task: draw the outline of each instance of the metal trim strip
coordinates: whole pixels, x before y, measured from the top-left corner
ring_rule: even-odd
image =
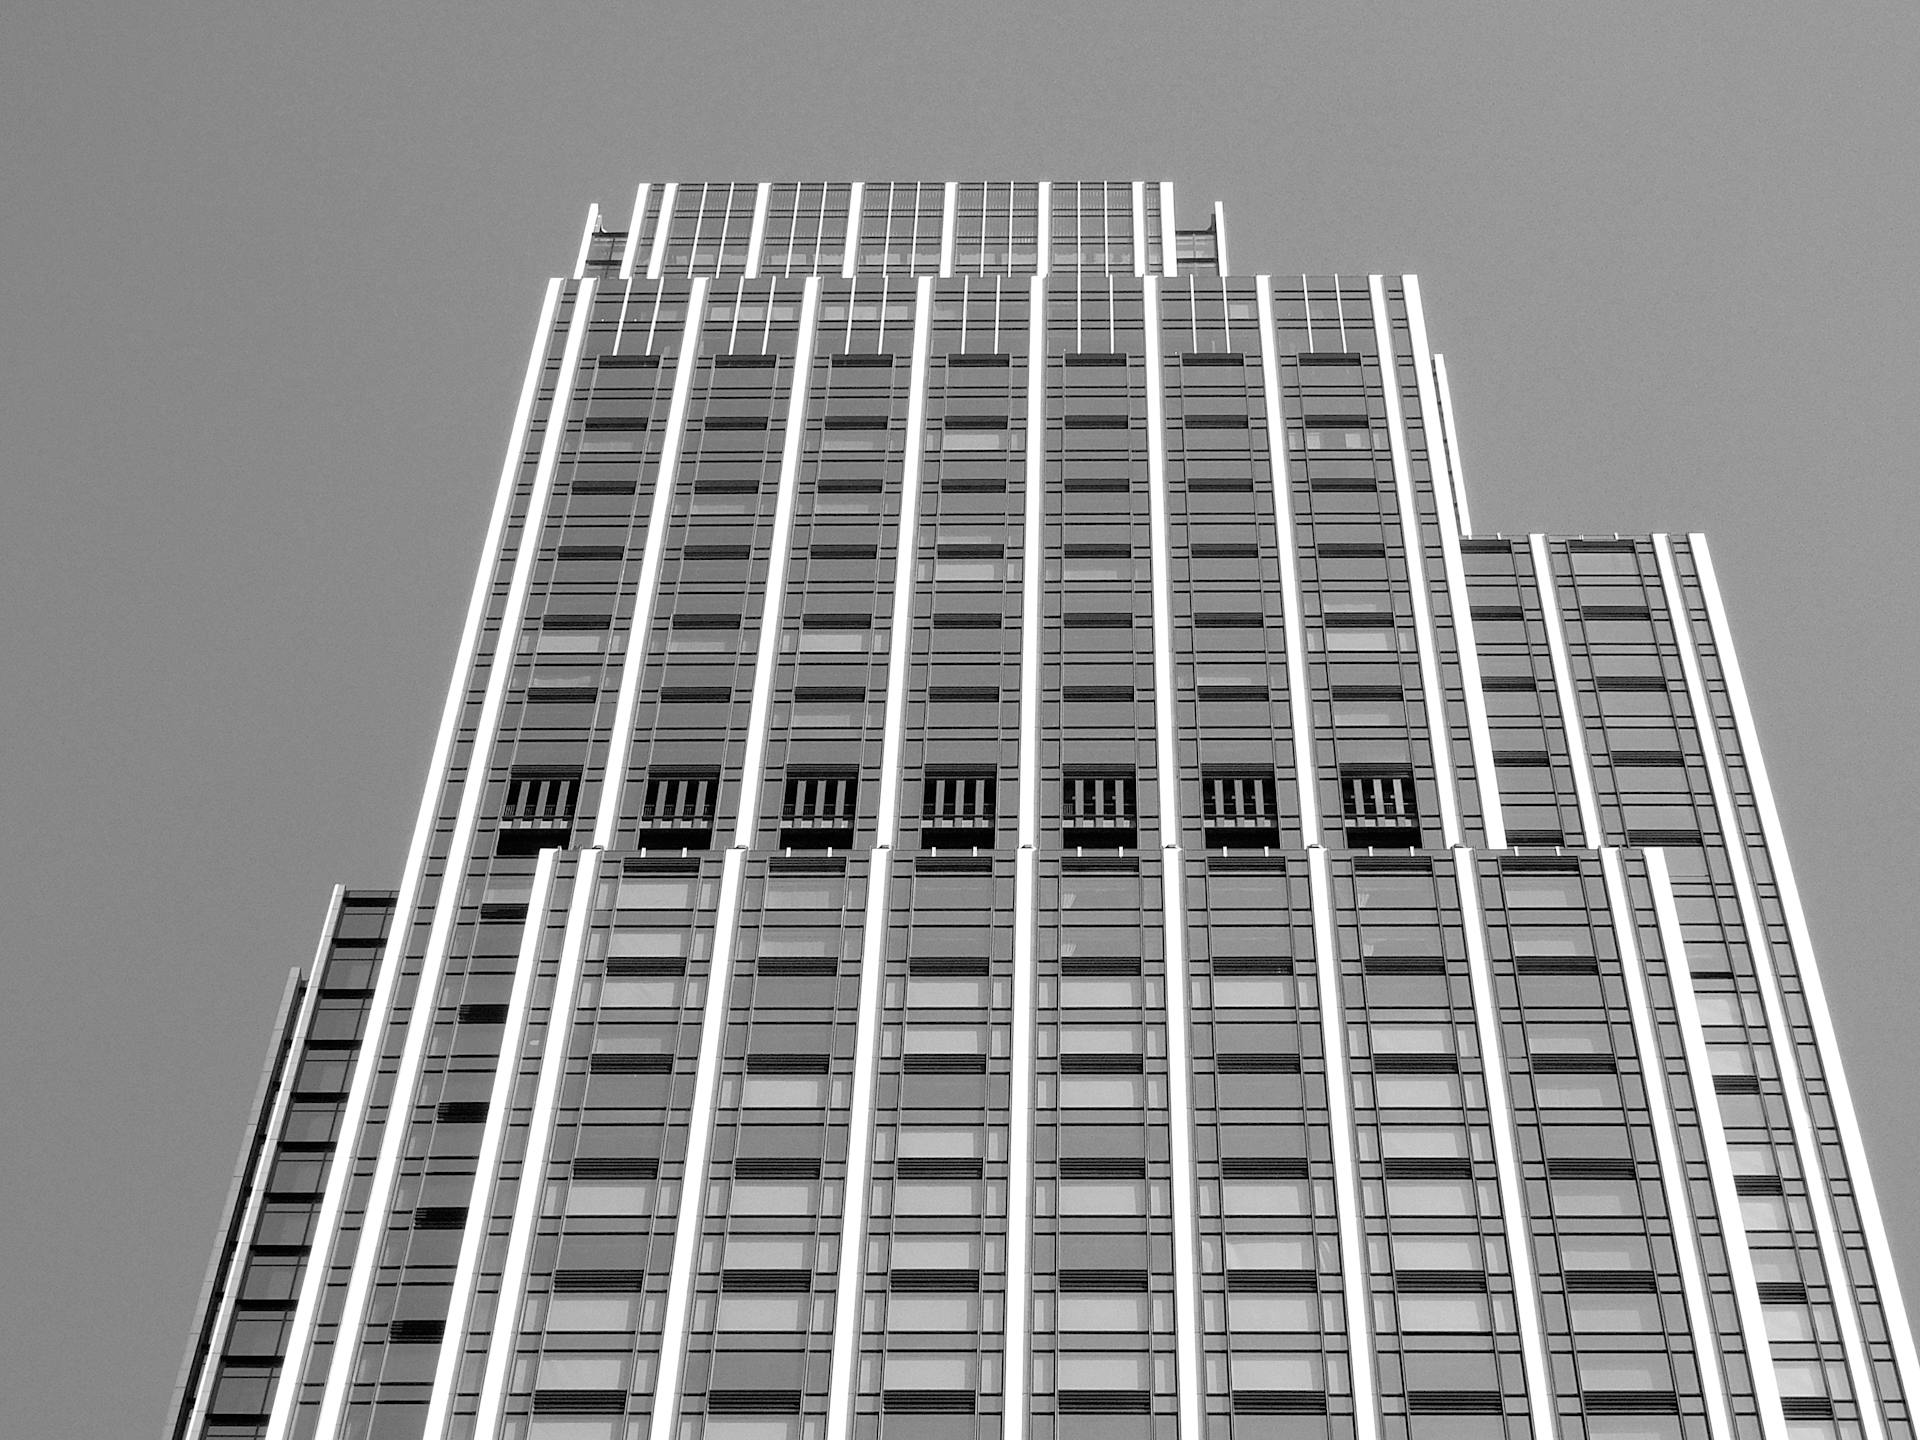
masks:
[[[641,232],[644,226],[646,205],[651,189],[650,182],[641,182],[637,188],[632,214],[622,252],[618,274],[622,280],[631,281],[637,256]]]
[[[658,281],[661,277],[679,187],[678,182],[667,182],[663,188],[661,206],[657,219],[646,272],[646,279]]]
[[[580,973],[603,852],[591,848],[579,853],[556,978],[514,1209],[473,1434],[497,1435],[521,1322],[521,1304],[545,1186],[544,1176],[577,1004]],[[545,929],[545,912],[536,928],[529,910],[529,928]]]
[[[1370,1275],[1355,1153],[1356,1138],[1350,1090],[1352,1079],[1347,1053],[1340,962],[1337,948],[1330,857],[1327,850],[1315,845],[1307,850],[1319,1001],[1338,1216],[1342,1280],[1356,1440],[1379,1440],[1381,1423],[1371,1327]]]
[[[1403,280],[1413,355],[1413,364],[1430,470],[1437,491],[1444,481],[1448,494],[1444,499],[1436,493],[1436,511],[1443,549],[1443,579],[1448,595],[1480,801],[1481,817],[1488,849],[1505,849],[1507,844],[1502,806],[1467,587],[1451,477],[1445,454],[1435,455],[1435,439],[1440,436],[1444,452],[1444,426],[1434,392],[1432,361],[1418,276],[1406,275]]]
[[[943,278],[950,278],[954,272],[954,260],[957,231],[957,201],[958,181],[947,181],[944,186],[939,275]],[[915,242],[917,247],[917,222]]]
[[[1445,357],[1437,351],[1434,355],[1434,371],[1459,530],[1465,534],[1473,534],[1463,467],[1455,427],[1455,414],[1451,396]]]
[[[500,1183],[500,1157],[511,1116],[513,1093],[522,1061],[529,1011],[560,850],[547,848],[538,854],[532,888],[538,906],[530,904],[516,966],[475,1172],[448,1309],[448,1324],[437,1364],[423,1431],[424,1436],[444,1436],[455,1400],[457,1380],[470,1329],[477,1329],[472,1309],[481,1258],[487,1239],[496,1190]],[[539,1188],[539,1177],[533,1169],[523,1165],[518,1185]],[[548,1054],[565,1052],[567,1046],[548,1044]],[[492,1324],[501,1324],[500,1307],[496,1304]],[[537,1099],[533,1127],[541,1125]]]
[[[1462,844],[1460,810],[1452,764],[1450,729],[1438,667],[1438,642],[1429,607],[1424,544],[1412,483],[1402,408],[1403,394],[1383,275],[1368,276],[1376,342],[1383,373],[1391,457],[1416,630],[1419,664],[1439,801],[1443,842],[1448,848]]]
[[[761,252],[764,242],[770,201],[771,183],[762,181],[757,187],[744,266],[744,278],[751,279],[759,277]]]
[[[664,437],[657,467],[633,615],[627,630],[627,641],[592,844],[603,849],[611,846],[617,833],[634,738],[633,723],[659,597],[658,592],[693,378],[697,368],[700,335],[709,281],[703,276],[692,281]]]
[[[1452,852],[1460,898],[1476,1028],[1486,1088],[1502,1210],[1502,1230],[1506,1240],[1527,1382],[1529,1417],[1536,1437],[1556,1434],[1556,1400],[1552,1370],[1545,1345],[1538,1277],[1532,1254],[1530,1219],[1525,1201],[1524,1181],[1515,1139],[1515,1119],[1506,1071],[1502,1029],[1494,1003],[1493,980],[1474,853],[1462,847]]]
[[[1281,397],[1276,317],[1271,275],[1256,276],[1256,294],[1261,336],[1262,371],[1283,595],[1289,715],[1303,844],[1310,847],[1321,843],[1317,782],[1313,751],[1313,725],[1306,670],[1307,652],[1303,619],[1297,541],[1291,503],[1291,478],[1285,439],[1286,424]]]
[[[578,251],[571,275],[576,282],[585,278],[585,270],[591,249],[591,243],[597,230],[601,212],[598,202],[590,204]]]
[[[1545,534],[1529,535],[1529,548],[1536,574],[1536,590],[1542,607],[1556,696],[1558,701],[1582,825],[1584,848],[1600,849],[1604,837],[1594,785],[1581,708],[1570,667],[1570,656],[1558,598],[1557,583]]]
[[[1734,1440],[1735,1430],[1721,1367],[1719,1337],[1712,1316],[1712,1302],[1696,1240],[1699,1232],[1677,1132],[1671,1098],[1634,916],[1619,849],[1607,846],[1599,851],[1609,902],[1611,919],[1622,966],[1643,1085],[1647,1091],[1665,1202],[1674,1237],[1696,1363],[1700,1372],[1714,1440]]]
[[[1722,1223],[1731,1279],[1759,1407],[1763,1436],[1781,1437],[1788,1434],[1737,1192],[1678,914],[1663,850],[1653,847],[1644,852],[1652,895],[1695,1104],[1699,1112],[1713,1192]]]
[[[1143,278],[1147,276],[1146,254],[1147,248],[1145,201],[1145,181],[1135,180],[1131,184],[1133,239],[1132,251],[1134,276]],[[1163,207],[1162,219],[1163,230],[1171,212]],[[1170,256],[1172,252],[1170,247],[1163,245],[1163,256]],[[1174,271],[1170,268],[1167,272],[1167,278],[1172,278]]]

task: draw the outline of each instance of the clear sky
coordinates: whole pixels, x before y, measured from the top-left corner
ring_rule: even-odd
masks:
[[[1905,2],[1840,5],[1108,3],[456,4],[29,1],[9,9],[0,61],[0,795],[0,1383],[9,1434],[55,1440],[158,1433],[286,970],[310,958],[330,885],[392,886],[409,832],[545,277],[569,267],[590,200],[623,219],[641,178],[1171,178],[1186,217],[1224,200],[1236,271],[1417,271],[1451,374],[1476,522],[1486,529],[1710,533],[1909,1293],[1920,1293],[1912,924],[1920,766],[1915,763],[1920,319],[1913,241],[1920,215],[1920,12]]]

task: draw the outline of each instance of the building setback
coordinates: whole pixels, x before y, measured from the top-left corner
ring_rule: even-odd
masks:
[[[1232,275],[1221,214],[1181,229],[1163,183],[1009,184],[642,184],[626,225],[591,213],[572,274],[548,285],[411,849],[393,892],[336,891],[313,966],[292,978],[169,1422],[172,1440],[1914,1440],[1915,1351],[1704,538],[1497,536],[1471,527],[1446,380],[1412,276]]]

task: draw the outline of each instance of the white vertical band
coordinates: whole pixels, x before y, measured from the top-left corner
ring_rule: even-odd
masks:
[[[1147,245],[1145,191],[1145,181],[1135,180],[1131,187],[1133,234],[1133,271],[1136,277],[1147,277]],[[1162,217],[1163,232],[1171,222],[1170,212],[1163,208]],[[1173,247],[1163,244],[1163,255],[1171,255]],[[1169,278],[1175,273],[1169,269],[1166,274]]]
[[[1537,1271],[1533,1256],[1521,1165],[1515,1143],[1514,1116],[1507,1076],[1505,1050],[1496,1004],[1474,853],[1462,847],[1452,852],[1462,915],[1482,1073],[1486,1088],[1508,1258],[1515,1294],[1515,1307],[1522,1344],[1531,1426],[1536,1437],[1550,1437],[1557,1433],[1554,1384],[1545,1345]]]
[[[1434,356],[1434,374],[1443,425],[1453,501],[1455,506],[1460,530],[1465,534],[1473,533],[1463,466],[1457,437],[1446,362],[1443,354],[1436,352]]]
[[[1458,796],[1453,773],[1449,719],[1440,680],[1437,638],[1431,615],[1426,576],[1424,540],[1411,477],[1402,409],[1403,395],[1383,275],[1368,277],[1375,335],[1383,375],[1392,465],[1415,624],[1423,695],[1434,762],[1444,845],[1452,847],[1462,844]]]
[[[922,275],[916,282],[915,320],[896,549],[896,565],[890,619],[888,680],[877,823],[877,845],[893,846],[899,811],[900,759],[904,743],[908,672],[911,665],[918,498],[925,427],[933,279]]]
[[[559,849],[542,849],[538,857],[497,1060],[452,1287],[445,1332],[436,1368],[423,1434],[429,1437],[442,1437],[449,1421],[469,1329],[478,1331],[485,1322],[470,1312],[498,1184],[500,1159],[513,1106],[513,1095],[519,1076],[531,997],[539,965]],[[522,1168],[519,1186],[539,1190],[541,1179],[537,1163]],[[496,1305],[490,1323],[513,1330],[516,1318]],[[550,1031],[547,1053],[565,1055],[566,1044],[553,1045]],[[577,902],[591,887],[581,883],[573,898]]]
[[[671,510],[704,313],[709,280],[703,276],[692,281],[667,420],[657,466],[633,617],[628,632],[609,750],[592,842],[603,849],[612,846],[617,831],[633,741],[633,718],[645,669],[671,517]]]
[[[1336,939],[1335,907],[1328,851],[1318,845],[1307,848],[1315,953],[1338,1222],[1342,1280],[1356,1440],[1380,1440],[1380,1415],[1372,1337],[1369,1267],[1355,1151],[1356,1140],[1350,1090],[1352,1079],[1346,1045],[1341,968]]]
[[[1230,274],[1229,268],[1224,207],[1221,201],[1214,201],[1212,210],[1217,269],[1223,279]]]
[[[1051,197],[1052,185],[1050,181],[1042,180],[1037,183],[1036,210],[1036,275],[1042,279],[1050,274]]]
[[[1026,1440],[1029,1419],[1030,1251],[1033,1189],[1031,1139],[1035,1028],[1034,984],[1040,796],[1041,629],[1043,622],[1045,383],[1047,374],[1045,284],[1038,276],[1030,281],[1022,573],[1022,615],[1018,811],[1010,1051],[1008,1229],[1004,1330],[1002,1440]]]
[[[1455,510],[1442,437],[1442,423],[1431,372],[1431,358],[1418,277],[1406,274],[1403,281],[1421,417],[1443,551],[1444,581],[1448,594],[1472,752],[1479,782],[1480,810],[1488,848],[1505,849],[1507,841],[1492,744]]]
[[[1762,1308],[1749,1250],[1710,1062],[1664,851],[1650,847],[1644,854],[1693,1096],[1699,1117],[1714,1196],[1764,1436],[1786,1436],[1787,1431]]]
[[[399,980],[432,832],[437,820],[456,733],[511,512],[516,481],[524,459],[527,435],[564,282],[556,278],[549,282],[529,358],[479,566],[397,898],[392,926],[377,974],[362,1055],[377,1054],[379,1034]],[[324,1292],[331,1250],[353,1166],[350,1161],[332,1166],[314,1230],[315,1238],[293,1319],[267,1431],[270,1440],[285,1440],[302,1384],[313,1327]],[[349,1156],[365,1113],[378,1064],[356,1064],[336,1148],[336,1159]],[[564,409],[565,384],[556,391],[555,404]]]
[[[581,852],[574,880],[528,1130],[479,1399],[475,1435],[497,1435],[521,1323],[520,1309],[545,1186],[544,1175],[567,1058],[587,935],[603,853],[592,848]],[[528,933],[544,933],[547,914],[529,907]],[[534,967],[523,956],[515,994]],[[484,1233],[486,1209],[482,1208],[479,1229]],[[474,1218],[469,1210],[469,1238],[473,1235]],[[480,1196],[482,1176],[476,1176],[476,1197]]]
[[[755,679],[742,764],[741,786],[733,844],[751,847],[756,837],[776,667],[778,660],[782,613],[805,424],[807,395],[820,288],[818,276],[808,276],[804,282],[799,332],[795,352],[793,385],[786,416],[782,458],[756,654]]]
[[[1586,739],[1585,725],[1572,672],[1554,573],[1546,537],[1536,532],[1528,538],[1553,672],[1553,681],[1569,756],[1581,820],[1584,847],[1597,849],[1604,843]]]
[[[333,886],[316,952],[289,1028],[287,1012],[300,979],[297,968],[289,975],[274,1033],[277,1054],[270,1057],[252,1119],[258,1120],[262,1101],[267,1101],[265,1123],[250,1129],[222,1222],[239,1221],[229,1227],[235,1242],[228,1256],[228,1275],[217,1301],[195,1394],[181,1394],[179,1405],[190,1408],[184,1434],[197,1437],[203,1429],[239,1296],[241,1276],[239,1270],[255,1233],[268,1186],[272,1162],[295,1086],[297,1071],[321,988],[324,967],[344,901],[344,885]],[[225,1235],[219,1236],[206,1282],[207,1298],[211,1298]],[[183,1385],[200,1341],[197,1333],[191,1338],[182,1377]],[[250,1151],[255,1156],[252,1188],[241,1190]],[[276,1060],[283,1067],[277,1090],[269,1092]],[[367,1060],[364,1046],[355,1056],[354,1070]],[[323,1248],[316,1237],[307,1262]],[[286,1384],[284,1362],[279,1384]]]
[[[661,278],[679,185],[675,182],[667,182],[663,188],[661,205],[657,219],[646,271],[646,279],[657,280]]]
[[[1715,809],[1722,832],[1775,1060],[1788,1108],[1794,1145],[1806,1186],[1822,1260],[1834,1298],[1833,1302],[1867,1440],[1883,1440],[1884,1429],[1870,1357],[1867,1352],[1849,1266],[1839,1236],[1821,1150],[1808,1105],[1791,1026],[1788,1020],[1773,956],[1772,941],[1749,868],[1745,840],[1718,736],[1718,721],[1700,667],[1692,622],[1675,565],[1669,536],[1657,533],[1653,538],[1666,602],[1675,632],[1696,729],[1706,761]]]
[[[1313,757],[1313,726],[1306,671],[1307,659],[1296,534],[1292,516],[1290,467],[1280,383],[1277,326],[1271,275],[1256,276],[1256,292],[1261,338],[1262,373],[1284,608],[1283,618],[1290,726],[1303,844],[1310,847],[1321,843],[1317,783]]]
[[[435,1018],[435,998],[459,907],[457,899],[487,785],[485,778],[513,665],[513,649],[525,610],[557,458],[567,432],[567,409],[592,309],[594,280],[580,281],[544,433],[487,686],[478,719],[467,774],[448,847],[448,862],[425,949],[381,1141],[314,1435],[331,1440],[341,1422],[380,1249],[374,1234],[384,1223],[410,1122],[411,1101]],[[408,910],[398,910],[381,978],[397,984],[411,924],[411,896]],[[357,1137],[365,1107],[341,1128],[342,1150]],[[379,1047],[386,1030],[370,1023],[363,1044]],[[326,1218],[329,1222],[314,1233],[332,1235],[339,1211]],[[372,1012],[384,1018],[383,997],[377,989]],[[423,803],[434,804],[440,787],[430,783]],[[493,567],[483,560],[481,578],[489,578]],[[353,1168],[351,1160],[339,1172],[342,1176]]]
[[[889,881],[898,825],[899,770],[904,739],[916,564],[917,505],[930,343],[932,278],[923,276],[917,280],[912,370],[910,374],[906,446],[896,543],[895,582],[891,616],[888,680],[875,846],[870,855],[848,1130],[847,1173],[841,1220],[840,1266],[837,1279],[826,1435],[850,1438],[852,1404],[859,1391],[855,1370],[862,1319],[859,1302],[865,1272],[865,1245],[872,1153],[875,1086],[887,950]]]
[[[590,204],[574,266],[572,272],[572,278],[577,281],[584,279],[592,242],[597,232],[600,219],[600,208],[597,202]]]
[[[638,253],[641,233],[644,225],[646,206],[651,188],[649,182],[641,182],[638,187],[629,226],[622,249],[618,273],[621,279],[631,281]]]
[[[1159,185],[1159,200],[1158,235],[1162,250],[1161,275],[1165,278],[1174,278],[1177,273],[1177,246],[1174,235],[1174,187],[1171,181],[1161,181]],[[1141,266],[1146,267],[1146,234],[1140,236]]]
[[[943,279],[953,275],[957,229],[957,200],[958,182],[950,181],[944,185],[939,274]],[[918,238],[916,217],[915,236],[916,249]]]
[[[1598,852],[1605,877],[1613,928],[1619,952],[1661,1176],[1663,1194],[1677,1252],[1693,1350],[1699,1371],[1713,1440],[1734,1440],[1733,1420],[1726,1393],[1712,1306],[1697,1242],[1699,1230],[1677,1134],[1665,1060],[1661,1050],[1632,905],[1618,848],[1606,847]]]
[[[767,227],[771,186],[770,182],[760,182],[757,187],[744,268],[744,278],[757,278],[760,273],[760,260]],[[796,226],[798,208],[796,196]]]
[[[1903,1386],[1910,1394],[1920,1382],[1920,1362],[1868,1166],[1862,1136],[1841,1060],[1842,1054],[1827,1003],[1780,819],[1706,537],[1694,533],[1688,537],[1745,764],[1785,916],[1802,990],[1823,1062],[1827,1086],[1840,1131],[1851,1183]]]
[[[1168,1098],[1175,1259],[1174,1270],[1179,1409],[1182,1440],[1202,1440],[1204,1415],[1198,1287],[1199,1251],[1193,1190],[1191,1074],[1184,908],[1182,903],[1183,859],[1180,802],[1181,777],[1174,683],[1170,523],[1167,491],[1165,413],[1157,276],[1143,279],[1143,300],[1148,423],[1148,452],[1154,663],[1156,810],[1162,883],[1169,1079]]]
[[[1022,553],[1022,600],[1018,844],[1023,851],[1039,845],[1040,786],[1039,721],[1041,698],[1041,633],[1043,622],[1045,387],[1048,364],[1046,349],[1046,284],[1036,277],[1029,284],[1029,324]]]
[[[848,202],[847,227],[841,269],[841,278],[852,279],[855,275],[861,229],[862,213],[865,185],[863,181],[853,181],[850,186]],[[826,202],[823,195],[823,210]]]
[[[648,1433],[650,1440],[670,1440],[677,1434],[686,1349],[698,1264],[698,1243],[704,1213],[718,1090],[739,916],[739,903],[747,851],[738,844],[725,852],[716,912],[714,938],[702,1018],[694,1089],[688,1122],[687,1149],[674,1232],[669,1284],[663,1312],[658,1366]]]

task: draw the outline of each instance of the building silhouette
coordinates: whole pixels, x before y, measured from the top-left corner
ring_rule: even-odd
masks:
[[[411,849],[393,891],[335,891],[316,960],[290,983],[169,1424],[180,1440],[1909,1440],[1915,1355],[1711,561],[1701,536],[1507,537],[1472,528],[1447,384],[1412,276],[1232,274],[1220,210],[1183,229],[1165,184],[642,184],[629,223],[590,218],[572,274],[548,285]]]

